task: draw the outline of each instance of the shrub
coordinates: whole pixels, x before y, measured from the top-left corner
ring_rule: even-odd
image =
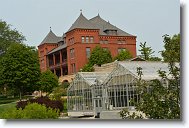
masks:
[[[57,109],[48,108],[44,105],[41,105],[37,103],[34,103],[26,105],[24,109],[13,109],[4,113],[3,113],[2,117],[5,119],[57,119],[59,116],[59,111],[55,110]]]
[[[63,110],[63,105],[62,101],[58,100],[51,100],[47,97],[39,97],[35,99],[31,99],[26,101],[21,101],[17,103],[16,107],[17,109],[21,108],[24,109],[28,103],[37,103],[43,105],[44,104],[47,108],[51,107],[49,108],[55,109],[61,111]]]

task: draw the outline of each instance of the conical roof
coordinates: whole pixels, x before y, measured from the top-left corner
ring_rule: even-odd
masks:
[[[40,45],[47,43],[56,43],[60,41],[61,39],[61,37],[57,37],[52,31],[51,29],[50,31],[41,43]]]
[[[103,31],[108,30],[116,30],[117,31],[117,35],[120,36],[134,36],[120,29],[113,25],[101,18],[99,14],[97,16],[89,20],[91,23],[95,24],[98,29],[100,29],[100,35],[108,35]]]
[[[96,29],[95,25],[89,21],[86,17],[84,17],[82,13],[81,13],[79,17],[77,19],[72,25],[69,29],[68,32],[76,28],[87,29]]]

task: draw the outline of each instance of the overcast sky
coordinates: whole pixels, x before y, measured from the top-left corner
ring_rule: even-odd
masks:
[[[146,41],[148,45],[152,47],[155,51],[155,55],[161,56],[157,52],[163,49],[163,40],[162,36],[165,34],[171,35],[180,33],[180,5],[179,0],[0,0],[1,5],[0,10],[0,19],[12,25],[12,28],[16,28],[18,30],[25,36],[27,40],[25,43],[31,46],[38,46],[45,37],[49,31],[50,26],[52,27],[52,31],[58,36],[60,36],[67,31],[80,14],[80,10],[81,8],[84,16],[89,19],[95,16],[99,13],[102,18],[114,25],[129,33],[137,36],[137,50],[139,47],[139,43]]]

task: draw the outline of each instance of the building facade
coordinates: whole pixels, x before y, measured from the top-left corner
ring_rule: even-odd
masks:
[[[41,71],[45,71],[45,70],[49,69],[53,72],[58,76],[68,75],[73,74],[77,72],[87,63],[90,56],[91,51],[98,45],[105,49],[108,49],[114,58],[121,50],[127,49],[131,53],[133,57],[136,57],[136,37],[120,29],[101,18],[99,15],[91,19],[87,19],[82,13],[80,15],[65,34],[61,37],[56,36],[51,30],[45,38],[38,47],[39,58],[40,62],[40,67]]]

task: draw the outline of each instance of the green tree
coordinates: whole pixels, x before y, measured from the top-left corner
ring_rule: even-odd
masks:
[[[120,50],[122,51],[113,59],[115,60],[122,61],[127,59],[131,59],[132,58],[132,54],[126,49],[124,52],[124,50]]]
[[[151,57],[150,56],[149,61],[161,61],[162,59],[158,57]]]
[[[94,71],[93,65],[89,63],[85,64],[81,71],[84,72],[90,72]]]
[[[109,50],[106,50],[100,47],[101,46],[96,46],[93,50],[89,59],[89,64],[91,65],[98,64],[96,65],[101,66],[103,64],[107,63],[112,62],[112,58],[111,54]]]
[[[165,35],[163,36],[164,40],[163,43],[164,41],[164,46],[165,50],[161,51],[161,55],[162,55],[164,61],[167,62],[180,62],[180,34],[176,34],[178,35],[174,35],[173,37],[168,36],[170,35]]]
[[[47,71],[41,73],[40,79],[38,83],[39,87],[39,88],[41,91],[50,93],[54,90],[52,89],[58,86],[58,77],[53,73],[49,70],[45,70]]]
[[[142,43],[141,41],[140,44],[140,48],[142,48],[138,50],[141,52],[141,57],[146,60],[149,60],[152,56],[152,54],[156,51],[153,51],[151,47],[147,47],[146,44],[146,42]]]
[[[152,119],[180,119],[180,73],[180,69],[175,63],[180,57],[176,56],[178,51],[177,47],[176,49],[169,50],[168,46],[166,49],[167,43],[170,43],[170,36],[168,40],[166,35],[164,38],[164,45],[165,49],[164,52],[169,54],[166,57],[168,64],[169,71],[168,73],[164,71],[159,70],[158,72],[161,80],[155,80],[153,80],[149,82],[147,82],[141,79],[142,73],[142,69],[140,68],[137,69],[139,80],[137,81],[137,85],[138,93],[141,97],[139,103],[135,103],[136,109],[137,112],[141,112],[145,114],[147,118]],[[127,110],[129,109],[125,109],[120,112],[120,115],[123,119],[128,118],[133,119],[137,119],[144,118],[141,114],[133,113],[131,113]],[[166,81],[169,84],[166,84],[162,83],[162,79]],[[171,56],[171,54],[175,54],[175,56]],[[170,79],[170,75],[172,76]],[[173,57],[174,59],[170,58]]]
[[[60,100],[61,98],[61,96],[67,96],[67,89],[70,84],[67,82],[63,82],[65,83],[61,84],[58,86],[54,88],[53,89],[52,94],[51,92],[51,97],[57,99],[55,100]]]
[[[22,43],[25,39],[25,38],[20,32],[15,29],[11,29],[11,25],[8,24],[4,21],[0,20],[0,55],[7,50],[8,47],[13,43]]]
[[[38,58],[36,54],[36,49],[35,49],[32,47],[27,46],[23,44],[22,44],[15,43],[11,44],[6,53],[0,62],[1,68],[2,68],[0,71],[0,84],[4,86],[5,85],[9,88],[15,90],[15,91],[20,93],[20,99],[23,92],[30,92],[34,91],[37,82],[40,75],[40,71]]]

